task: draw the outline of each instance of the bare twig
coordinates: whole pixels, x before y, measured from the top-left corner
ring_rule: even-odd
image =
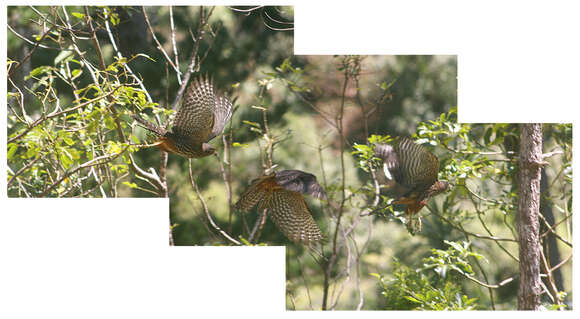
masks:
[[[325,265],[324,272],[323,292],[322,301],[322,310],[326,310],[328,301],[328,291],[330,283],[330,276],[338,255],[338,251],[337,240],[341,222],[341,219],[344,212],[344,206],[346,198],[346,189],[344,153],[345,144],[344,141],[343,120],[346,91],[349,80],[349,74],[345,69],[342,91],[342,97],[340,109],[336,119],[336,126],[340,136],[340,152],[341,174],[341,198],[336,219],[336,225],[334,231],[332,242],[332,250],[331,255],[328,261]]]
[[[199,47],[203,38],[205,34],[204,28],[207,24],[214,10],[213,6],[210,11],[206,17],[204,7],[200,7],[200,22],[197,30],[198,35],[194,39],[194,45],[192,53],[189,60],[190,60],[186,73],[184,74],[182,82],[172,103],[170,109],[175,110],[184,93],[190,78],[193,72],[199,67],[198,60],[198,55]]]
[[[181,73],[181,72],[174,62],[173,62],[164,49],[157,38],[153,29],[150,23],[149,18],[146,11],[144,6],[142,6],[142,11],[145,21],[146,24],[151,34],[153,39],[157,46],[157,48],[163,55],[166,60],[171,66],[179,77]],[[171,11],[171,6],[170,9]]]
[[[544,236],[546,235],[543,235],[548,233],[546,232],[550,232],[551,233],[557,238],[567,245],[572,248],[572,243],[565,239],[560,236],[553,228],[548,222],[542,214],[540,214],[539,217],[543,222],[544,224],[548,229],[545,233],[541,235]]]
[[[23,60],[18,63],[15,67],[11,68],[10,72],[8,73],[8,77],[9,77],[24,64],[41,45],[40,43],[54,30],[54,27],[51,27],[50,29],[43,33],[43,34],[40,39],[35,43],[33,47],[23,59]],[[7,25],[10,30],[16,34],[16,32],[9,26],[11,25]]]
[[[7,186],[10,186],[13,181],[21,174],[25,171],[27,170],[39,160],[43,158],[42,154],[33,160],[28,163],[20,169],[15,173],[13,175],[10,179],[7,184]]]
[[[206,216],[212,227],[221,235],[228,241],[236,245],[241,245],[240,242],[233,238],[219,227],[214,221],[209,212],[206,202],[197,185],[193,177],[191,162],[191,159],[188,160],[189,170],[190,182],[200,200]]]
[[[127,150],[130,145],[126,145],[122,151],[114,154],[109,154],[97,157],[80,165],[72,170],[68,171],[64,174],[56,181],[46,189],[44,191],[39,197],[44,197],[53,189],[61,183],[70,176],[82,169],[98,165],[101,165],[112,161]]]
[[[448,219],[434,210],[428,205],[426,205],[430,212],[436,216],[447,222],[450,226],[464,233],[477,238],[491,240],[496,241],[500,241],[517,242],[516,240],[509,238],[504,238],[492,236],[487,236],[474,233],[467,231],[461,227],[452,222]]]
[[[549,291],[551,294],[553,302],[560,306],[562,305],[562,301],[559,295],[558,290],[555,285],[553,276],[552,275],[552,270],[551,270],[547,260],[546,259],[543,249],[540,249],[541,268],[543,272],[547,275],[546,279],[547,283],[547,287]],[[561,307],[560,310],[562,310]]]
[[[264,225],[267,218],[267,209],[264,209],[260,211],[259,216],[250,234],[249,233],[248,241],[251,242],[258,242],[260,236]]]
[[[37,126],[41,124],[45,121],[54,117],[62,115],[71,112],[88,105],[92,103],[96,102],[104,98],[108,98],[120,88],[118,87],[111,91],[102,95],[87,101],[65,110],[47,115],[45,115],[38,119],[28,126],[29,127],[16,136],[12,137],[13,138],[8,139],[8,143],[11,143],[21,138]]]
[[[62,51],[68,51],[72,49],[61,48],[59,47],[52,47],[40,44],[41,41],[35,42],[32,41],[21,35],[17,32],[8,24],[7,25],[8,29],[15,35],[19,38],[30,44],[35,45],[33,46],[48,49]],[[49,33],[45,33],[44,36],[45,36]]]
[[[176,73],[177,79],[179,84],[181,85],[182,83],[181,76],[181,72],[179,72],[179,58],[175,37],[175,31],[173,13],[173,6],[169,6],[170,19],[171,37],[174,56],[175,62],[175,67],[178,71]]]

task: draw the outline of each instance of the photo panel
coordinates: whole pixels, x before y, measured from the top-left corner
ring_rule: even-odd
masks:
[[[11,6],[7,8],[7,167],[6,194],[10,199],[45,198],[61,199],[148,198],[168,198],[168,246],[285,246],[285,310],[516,310],[528,300],[521,299],[522,281],[538,289],[530,302],[551,310],[572,308],[572,123],[458,123],[458,55],[294,55],[294,6],[93,6],[35,7]],[[537,275],[522,272],[521,263],[536,255]],[[522,236],[530,235],[536,245],[522,245]]]

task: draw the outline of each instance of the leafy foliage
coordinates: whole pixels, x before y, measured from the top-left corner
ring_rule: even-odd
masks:
[[[447,268],[463,273],[466,269],[470,269],[470,264],[458,256],[466,257],[468,254],[454,250],[455,246],[461,248],[461,244],[453,242],[448,242],[452,247],[446,251],[433,249],[433,255],[423,259],[424,266],[415,270],[402,264],[395,258],[393,262],[394,266],[392,275],[387,278],[378,274],[370,274],[379,279],[379,284],[382,290],[381,294],[384,298],[384,310],[472,310],[477,309],[477,298],[470,298],[461,292],[461,288],[457,284],[459,278],[447,273]]]

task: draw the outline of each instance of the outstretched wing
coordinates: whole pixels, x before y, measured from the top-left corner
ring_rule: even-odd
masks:
[[[269,193],[273,188],[277,186],[275,181],[272,175],[262,176],[257,179],[253,180],[251,184],[245,192],[241,195],[239,200],[235,205],[236,210],[244,211],[248,211],[252,209],[258,202],[264,201]]]
[[[395,144],[395,148],[399,161],[398,174],[400,175],[400,179],[399,183],[410,188],[422,188],[426,189],[436,182],[439,166],[439,161],[435,155],[430,152],[424,147],[415,143],[414,141],[408,138],[401,138],[397,144]]]
[[[276,173],[275,172],[276,182],[286,190],[307,194],[308,194],[316,198],[321,199],[327,200],[327,196],[322,186],[318,183],[316,178],[314,175],[298,170],[284,170]]]
[[[302,195],[296,192],[280,189],[272,194],[268,204],[270,216],[278,228],[291,240],[297,243],[301,242],[308,243],[321,240],[323,237],[319,228],[313,218]]]
[[[214,119],[214,123],[212,131],[208,137],[207,136],[206,143],[222,133],[226,124],[227,124],[230,119],[232,115],[232,103],[227,97],[223,96],[218,96],[215,100]]]
[[[201,75],[198,79],[194,79],[188,88],[184,96],[180,107],[176,114],[172,129],[175,134],[182,136],[186,136],[195,144],[205,142],[207,138],[210,134],[214,125],[215,98],[213,84],[206,76],[205,80]]]

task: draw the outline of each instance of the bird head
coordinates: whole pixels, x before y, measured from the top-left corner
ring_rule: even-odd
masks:
[[[213,145],[207,143],[203,143],[202,146],[202,150],[206,156],[213,155],[215,153],[216,149]]]
[[[449,186],[449,183],[446,181],[436,181],[427,191],[428,194],[427,198],[437,195],[447,190]]]

